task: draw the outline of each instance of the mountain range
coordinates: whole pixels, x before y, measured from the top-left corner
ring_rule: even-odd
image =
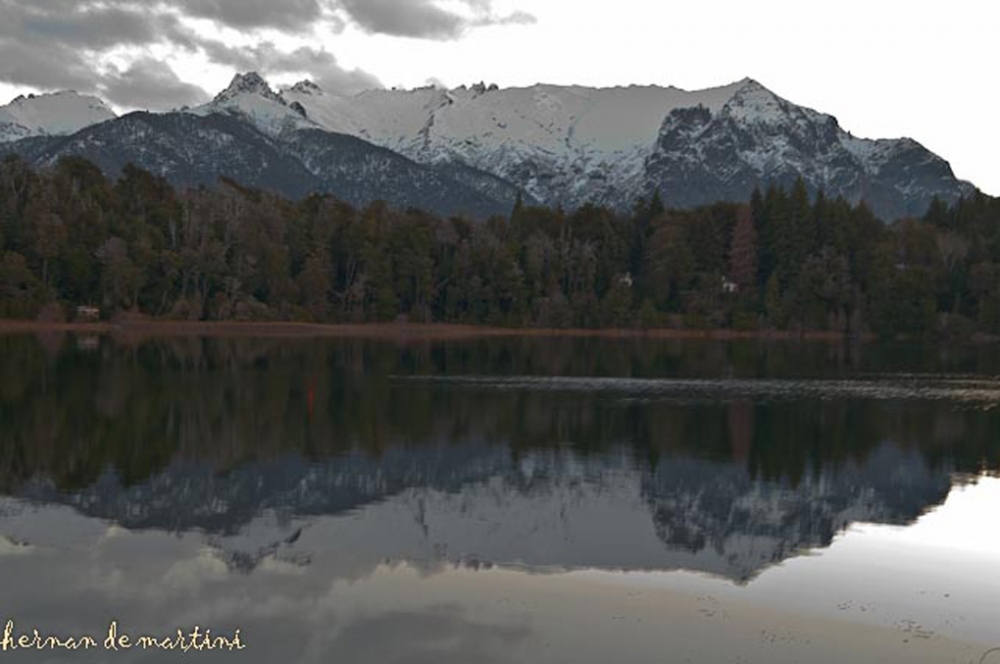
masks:
[[[281,548],[305,562],[327,551],[350,551],[354,559],[370,558],[372,566],[382,561],[520,566],[534,569],[691,570],[745,583],[767,568],[807,551],[829,547],[836,535],[857,522],[906,525],[946,498],[952,486],[948,468],[932,468],[916,453],[885,444],[864,461],[826,469],[797,483],[761,480],[739,465],[677,456],[654,469],[633,465],[627,452],[583,458],[564,452],[528,452],[516,459],[503,447],[470,440],[461,446],[444,445],[410,449],[389,448],[376,460],[356,452],[316,464],[294,456],[242,466],[221,475],[200,464],[175,463],[145,482],[127,485],[110,472],[93,485],[67,494],[43,480],[31,482],[10,499],[0,496],[0,537],[9,536],[5,522],[26,506],[65,505],[84,515],[133,531],[205,534],[225,550],[227,559],[246,572]],[[317,535],[335,523],[340,537],[321,544]]]
[[[658,191],[667,205],[686,207],[726,200],[746,200],[755,187],[789,186],[802,177],[810,191],[865,202],[884,220],[923,214],[934,197],[950,202],[975,192],[973,185],[957,179],[946,161],[911,139],[868,140],[852,136],[832,116],[790,103],[752,79],[699,91],[653,86],[602,88],[542,85],[505,89],[481,84],[453,89],[373,90],[347,96],[327,92],[308,80],[277,92],[257,73],[240,74],[208,104],[161,113],[135,112],[118,117],[102,100],[69,92],[23,97],[0,109],[0,149],[19,154],[35,166],[49,166],[67,154],[87,157],[112,176],[130,162],[181,185],[212,185],[221,176],[298,199],[312,193],[329,193],[359,206],[380,198],[397,207],[418,207],[442,214],[465,214],[478,218],[508,213],[519,195],[527,202],[573,209],[590,202],[628,211],[636,200]]]

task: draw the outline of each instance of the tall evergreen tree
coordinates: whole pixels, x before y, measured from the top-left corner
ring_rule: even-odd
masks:
[[[737,219],[733,230],[733,234],[729,252],[729,278],[738,285],[741,290],[745,291],[751,289],[756,285],[757,269],[757,238],[751,208],[745,205],[740,205],[737,210]]]

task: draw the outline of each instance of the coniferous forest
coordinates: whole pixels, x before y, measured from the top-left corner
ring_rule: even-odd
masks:
[[[140,315],[179,320],[380,322],[400,320],[546,328],[654,327],[832,331],[847,334],[963,336],[1000,333],[1000,200],[980,194],[950,206],[935,201],[923,217],[884,224],[865,206],[810,193],[801,181],[788,191],[773,187],[742,203],[720,203],[688,210],[664,209],[658,196],[636,202],[629,215],[591,205],[569,211],[516,204],[509,215],[478,222],[460,218],[442,218],[417,210],[395,210],[377,202],[359,210],[330,196],[313,196],[297,202],[223,181],[212,189],[176,190],[165,180],[129,165],[117,180],[108,180],[96,166],[80,158],[64,158],[49,170],[35,171],[13,156],[0,164],[0,318],[73,319],[77,305],[99,307],[102,319]]]

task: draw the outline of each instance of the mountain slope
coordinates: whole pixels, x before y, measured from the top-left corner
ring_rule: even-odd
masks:
[[[418,164],[390,150],[378,147],[354,137],[315,129],[302,129],[282,135],[282,144],[289,153],[294,155],[320,183],[320,190],[332,193],[356,205],[363,205],[374,200],[384,200],[398,207],[415,207],[448,215],[466,213],[478,218],[508,213],[516,200],[517,189],[505,182],[489,193],[452,177],[446,172]],[[478,173],[473,180],[492,180],[488,174]],[[481,187],[487,189],[488,182]]]
[[[54,165],[63,156],[81,156],[95,163],[110,176],[115,176],[130,162],[179,185],[212,185],[225,175],[246,185],[281,192],[294,197],[301,197],[319,188],[319,182],[295,159],[284,155],[278,143],[249,124],[228,116],[217,114],[201,117],[185,113],[155,114],[137,111],[115,121],[89,127],[71,136],[41,141],[36,139],[11,145],[31,163],[42,167]]]
[[[237,113],[215,112],[202,114],[187,112],[160,114],[138,112],[82,130],[68,137],[28,138],[8,146],[36,166],[51,166],[62,157],[72,155],[85,157],[113,177],[129,162],[182,186],[213,185],[223,175],[248,186],[269,190],[296,199],[316,192],[329,193],[360,207],[379,199],[401,208],[417,207],[443,214],[467,214],[482,218],[510,211],[517,194],[515,187],[497,186],[491,197],[437,169],[423,166],[393,152],[353,137],[311,128],[284,127],[277,135],[266,133]],[[481,174],[480,178],[494,184],[492,176]]]

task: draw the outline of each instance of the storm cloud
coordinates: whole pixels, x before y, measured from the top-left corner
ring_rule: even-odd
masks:
[[[182,81],[166,63],[150,57],[144,57],[134,61],[126,71],[106,74],[104,78],[103,96],[113,104],[128,108],[142,108],[152,110],[165,110],[185,105],[192,106],[208,101],[208,95],[199,87]]]
[[[61,0],[44,0],[37,2],[18,2],[14,0],[0,0],[0,81],[46,89],[69,88],[87,92],[98,92],[102,78],[98,65],[99,55],[120,47],[141,47],[156,43],[168,42],[180,48],[193,49],[196,44],[174,15],[145,12],[133,7],[104,4],[90,8],[83,4]]]
[[[274,0],[172,0],[170,3],[189,16],[212,19],[224,25],[239,29],[251,29],[265,27],[294,31],[307,28],[320,19],[323,13],[323,8],[318,0],[282,0],[278,3]]]
[[[347,14],[353,22],[369,32],[408,37],[435,39],[453,39],[459,37],[469,28],[491,25],[517,23],[532,23],[535,19],[530,15],[520,11],[507,16],[499,16],[494,13],[490,2],[486,0],[465,0],[464,4],[468,7],[470,15],[462,15],[447,11],[429,0],[340,0],[339,5]]]
[[[307,47],[302,47],[289,52],[279,50],[272,42],[263,42],[252,47],[238,48],[229,47],[220,42],[204,43],[204,48],[214,62],[227,65],[238,71],[279,72],[308,72],[312,80],[325,90],[348,94],[381,87],[381,83],[373,74],[360,70],[347,70],[338,63],[335,56],[326,50]]]
[[[129,0],[0,0],[0,81],[45,90],[68,88],[103,96],[120,107],[158,110],[200,102],[210,97],[207,91],[180,79],[164,58],[152,58],[153,46],[175,52],[201,53],[211,61],[241,71],[255,70],[269,76],[305,73],[327,90],[347,93],[382,86],[377,77],[365,71],[345,69],[323,45],[316,44],[289,51],[278,50],[263,30],[308,37],[321,28],[337,33],[350,24],[367,33],[426,39],[457,39],[469,30],[482,26],[532,22],[534,18],[521,12],[497,16],[490,0],[460,0],[457,12],[446,9],[432,0],[237,0],[161,0],[153,4]],[[204,19],[256,39],[251,45],[238,47],[192,28],[191,19]],[[107,64],[112,53],[129,64],[118,67]]]

